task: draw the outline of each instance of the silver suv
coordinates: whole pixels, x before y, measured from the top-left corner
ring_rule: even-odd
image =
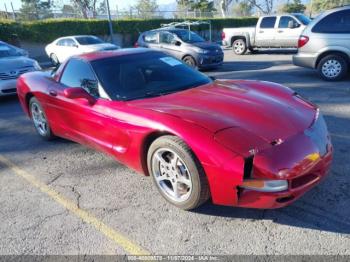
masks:
[[[145,32],[140,35],[136,44],[136,46],[154,49],[157,50],[162,51],[181,60],[190,66],[202,69],[206,69],[215,68],[222,65],[224,57],[222,49],[218,44],[206,41],[194,32],[184,29],[159,29]]]
[[[317,70],[322,78],[329,81],[336,81],[342,79],[348,72],[350,61],[350,6],[348,6],[330,10],[320,15],[308,25],[300,37],[298,45],[298,53],[293,56],[293,63],[298,66],[313,68]]]

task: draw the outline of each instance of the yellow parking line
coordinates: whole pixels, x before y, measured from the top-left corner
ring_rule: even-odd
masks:
[[[94,216],[86,211],[78,208],[76,204],[37,179],[32,175],[22,169],[16,165],[6,158],[0,155],[0,163],[1,163],[11,170],[18,176],[22,177],[35,187],[37,188],[49,196],[58,203],[65,208],[81,219],[85,222],[90,224],[103,234],[110,239],[119,246],[123,248],[127,253],[134,255],[149,255],[150,253],[127,238],[115,230],[111,228],[98,219]]]

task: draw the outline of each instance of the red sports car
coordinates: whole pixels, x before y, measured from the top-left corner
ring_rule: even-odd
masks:
[[[333,150],[325,122],[317,107],[286,87],[274,83],[242,80],[214,80],[163,53],[146,49],[127,49],[123,50],[93,53],[72,57],[51,74],[43,72],[35,72],[22,75],[18,80],[17,91],[22,106],[27,115],[33,120],[36,130],[41,137],[48,140],[57,136],[72,140],[112,155],[115,159],[139,172],[152,176],[156,186],[163,197],[177,207],[188,210],[199,206],[210,198],[214,204],[258,208],[276,208],[288,205],[321,181],[329,172]]]

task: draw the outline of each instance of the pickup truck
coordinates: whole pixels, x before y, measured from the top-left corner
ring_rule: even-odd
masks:
[[[294,14],[273,15],[260,17],[255,27],[229,28],[224,28],[222,34],[222,42],[224,46],[232,47],[235,54],[240,55],[244,55],[248,49],[253,53],[255,49],[260,48],[297,48],[299,37],[305,28],[311,21],[308,17],[302,14],[296,13]]]

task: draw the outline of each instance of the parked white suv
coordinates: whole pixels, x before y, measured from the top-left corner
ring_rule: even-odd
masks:
[[[60,64],[67,59],[72,56],[96,51],[109,50],[115,50],[121,47],[108,43],[95,36],[89,35],[78,35],[76,36],[72,36],[62,37],[55,40],[51,43],[46,46],[45,49],[46,53],[51,60],[54,65]]]
[[[231,28],[223,28],[222,41],[224,46],[232,47],[236,55],[243,55],[248,50],[253,51],[257,48],[297,48],[298,40],[301,33],[310,22],[311,20],[307,17],[305,15],[296,13],[296,14],[273,15],[260,17],[255,27]]]
[[[330,10],[322,14],[312,21],[302,34],[299,40],[299,46],[298,53],[292,57],[294,65],[317,69],[322,78],[329,81],[334,81],[342,79],[347,74],[350,62],[350,6]]]

